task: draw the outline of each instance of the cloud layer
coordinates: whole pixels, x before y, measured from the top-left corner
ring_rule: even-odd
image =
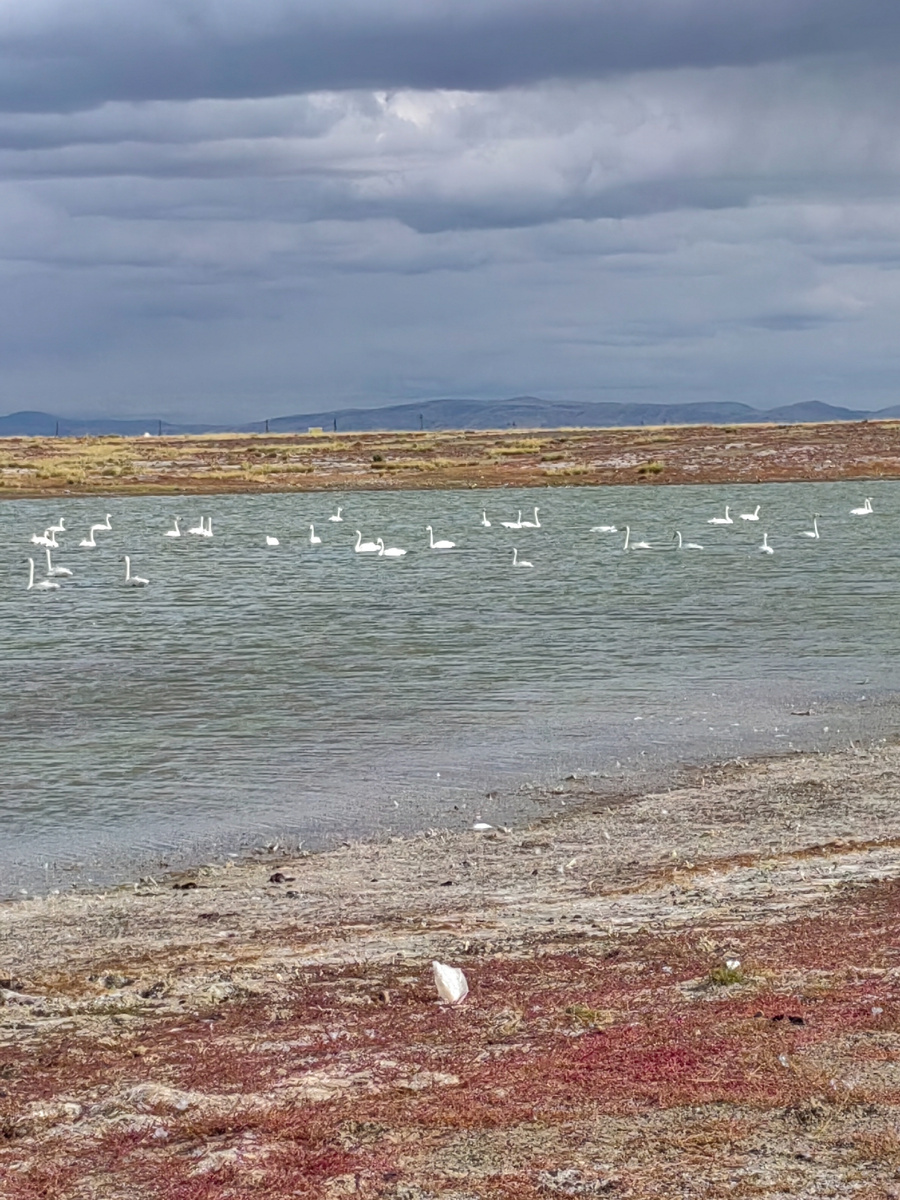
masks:
[[[326,406],[449,394],[501,395],[524,391],[583,398],[732,398],[763,405],[812,398],[865,407],[894,403],[900,240],[897,52],[900,10],[879,0],[731,0],[613,0],[555,4],[506,0],[372,0],[290,3],[22,3],[0,13],[0,408],[39,406],[62,412],[155,412],[175,418],[246,418]]]

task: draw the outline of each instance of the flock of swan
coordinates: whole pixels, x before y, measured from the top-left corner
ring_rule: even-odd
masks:
[[[67,533],[62,517],[56,524],[47,527],[42,534],[33,534],[30,539],[33,545],[44,549],[46,557],[46,577],[36,582],[34,557],[28,557],[29,575],[27,590],[54,591],[60,588],[60,581],[74,575],[72,568],[52,563],[51,551],[60,548],[58,538]],[[364,541],[362,531],[357,530],[353,551],[358,554],[369,554],[388,559],[402,559],[409,553],[405,548],[386,545],[382,536]],[[172,528],[164,531],[161,536],[175,540],[187,536],[213,538],[212,517],[201,517],[197,525],[181,530],[181,517],[174,517]],[[78,544],[80,549],[93,549],[102,544],[102,536],[112,530],[111,514],[107,513],[104,521],[90,525],[88,533]],[[513,531],[542,529],[538,508],[534,507],[532,519],[523,519],[520,509],[516,520],[499,521],[501,528]],[[644,540],[632,540],[630,525],[625,525],[622,552],[646,551],[663,548]],[[429,536],[427,547],[428,551],[443,552],[457,549],[457,542],[443,538],[435,539],[433,525],[424,527]],[[125,570],[122,586],[145,587],[151,582],[145,577],[131,573],[131,556],[122,555]],[[680,530],[676,530],[671,541],[677,541],[676,551],[703,551],[703,544],[684,540]],[[706,522],[713,526],[733,526],[738,523],[731,515],[731,505],[726,505],[723,516],[711,516]],[[851,516],[864,517],[873,514],[872,499],[867,497],[863,504],[849,510]],[[758,503],[753,511],[738,514],[738,522],[759,523],[761,507]],[[812,529],[801,530],[798,535],[819,541],[818,513],[812,517]],[[513,547],[512,567],[531,569],[534,563],[519,557],[519,548]],[[616,534],[620,530],[613,523],[591,526],[591,533]],[[323,545],[322,537],[316,534],[314,524],[309,524],[309,545],[313,548]],[[757,548],[762,554],[773,555],[775,551],[768,541],[768,532],[764,530],[762,543]],[[280,547],[280,538],[271,534],[265,534],[265,545],[269,548]],[[343,523],[343,506],[326,519],[331,523]],[[490,529],[492,522],[483,508],[480,525]]]

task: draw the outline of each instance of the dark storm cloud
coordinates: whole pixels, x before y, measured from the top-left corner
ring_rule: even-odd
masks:
[[[127,4],[86,0],[75,6],[67,0],[17,0],[0,15],[0,107],[20,111],[74,110],[112,99],[126,100],[259,97],[323,90],[415,88],[489,90],[550,79],[582,79],[638,70],[749,64],[815,55],[863,53],[893,59],[900,45],[900,9],[895,0],[306,0],[300,4],[274,0],[130,0]]]

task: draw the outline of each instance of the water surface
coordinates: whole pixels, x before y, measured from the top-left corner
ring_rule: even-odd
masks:
[[[864,490],[853,484],[605,488],[283,495],[4,502],[0,514],[0,891],[80,874],[99,879],[143,863],[241,851],[251,844],[287,835],[318,845],[336,837],[438,824],[465,826],[478,810],[490,821],[531,816],[521,786],[579,769],[609,780],[722,755],[837,743],[894,730],[900,483],[867,484],[876,511],[868,518],[850,516]],[[25,591],[31,554],[43,576],[44,552],[28,540],[63,514],[68,528],[53,559],[75,572],[56,592]],[[410,551],[399,561],[353,553],[356,529]],[[213,538],[162,536],[177,513],[192,527],[202,513],[212,517]],[[538,504],[541,528],[510,531],[499,524]],[[458,545],[447,553],[429,551],[426,524]],[[96,550],[77,543],[109,511],[113,530],[96,534]],[[149,587],[124,588],[124,553]],[[625,526],[654,549],[622,552]],[[728,527],[707,524],[728,502],[736,521]],[[675,550],[674,530],[705,549]],[[819,512],[819,540],[801,536]],[[514,545],[533,568],[512,568]],[[342,524],[327,521],[337,502],[345,505]],[[738,519],[761,503],[759,523]],[[617,534],[589,532],[596,524],[615,524]],[[764,530],[775,553],[759,553]],[[311,520],[323,545],[308,544]]]

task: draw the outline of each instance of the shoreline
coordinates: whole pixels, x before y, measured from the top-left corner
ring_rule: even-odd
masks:
[[[622,485],[633,484],[659,485],[900,479],[900,421],[886,421],[777,426],[674,426],[600,429],[386,432],[381,433],[210,435],[140,438],[0,438],[0,499],[58,499],[82,496],[185,495],[282,492]]]
[[[900,1174],[900,1076],[895,1065],[900,1047],[900,745],[886,745],[711,765],[667,790],[599,800],[508,832],[421,834],[227,866],[201,866],[171,879],[0,905],[0,1177],[11,1200],[49,1190],[59,1200],[89,1196],[309,1195],[533,1197],[555,1195],[789,1194],[892,1195]],[[440,1007],[429,972],[432,957],[464,968],[472,990],[464,1006]]]

